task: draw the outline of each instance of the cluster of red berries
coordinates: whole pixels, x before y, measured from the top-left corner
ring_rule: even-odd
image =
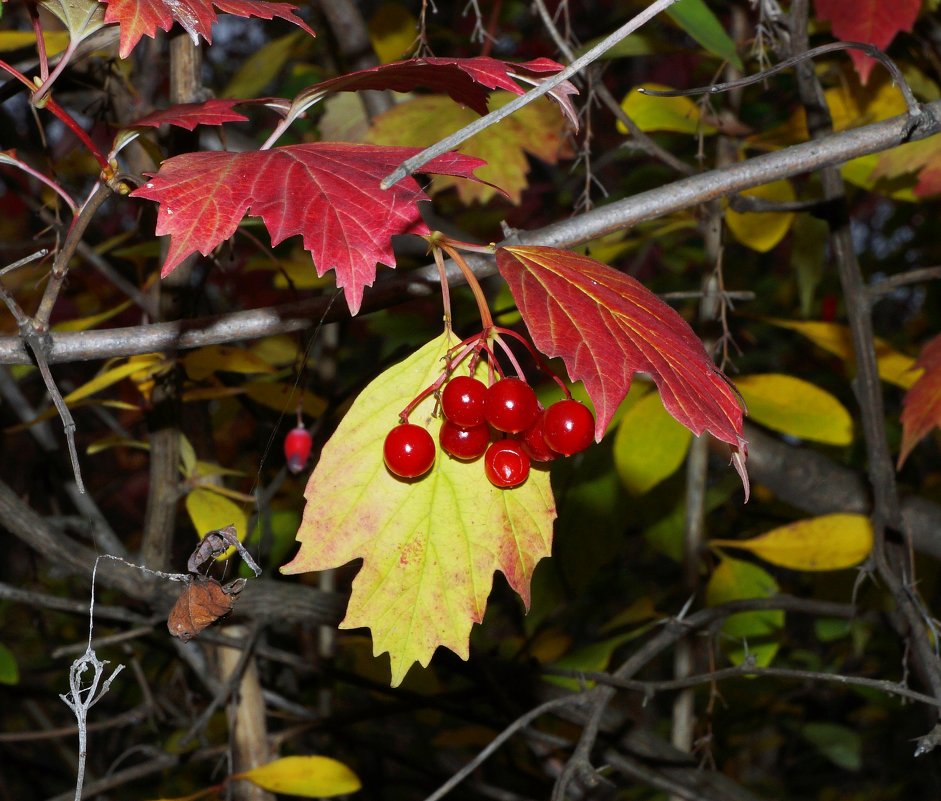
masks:
[[[569,456],[584,450],[593,440],[595,423],[592,413],[586,406],[573,399],[561,400],[542,410],[532,388],[520,378],[504,378],[489,386],[471,376],[455,376],[446,384],[439,400],[444,419],[439,434],[439,444],[444,452],[461,461],[471,461],[483,456],[486,476],[496,487],[509,488],[522,484],[528,477],[532,461],[547,462],[561,455]],[[408,422],[391,429],[384,442],[384,459],[388,470],[402,478],[417,478],[431,469],[436,450],[432,435],[422,427]],[[491,431],[497,431],[497,438],[492,441]]]

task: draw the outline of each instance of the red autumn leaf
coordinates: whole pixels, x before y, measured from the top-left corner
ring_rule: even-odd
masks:
[[[117,23],[120,27],[119,56],[125,59],[144,35],[154,38],[157,27],[167,32],[176,21],[196,43],[201,35],[208,43],[212,41],[211,27],[217,18],[216,9],[221,12],[243,17],[255,17],[269,20],[275,17],[287,20],[314,36],[314,31],[295,14],[296,7],[287,3],[271,2],[264,0],[101,0],[108,5],[105,15],[105,23]]]
[[[911,30],[922,4],[921,0],[815,0],[816,14],[822,20],[830,20],[833,35],[843,40],[869,43],[885,51],[898,32]],[[864,86],[876,61],[856,50],[849,52],[861,81]]]
[[[904,396],[901,417],[903,432],[898,463],[899,469],[913,448],[934,428],[941,426],[941,333],[929,341],[924,347],[914,366],[925,370]]]
[[[567,251],[547,247],[525,246],[500,248],[497,252],[497,266],[509,287],[536,347],[550,357],[561,356],[572,380],[582,380],[596,410],[596,437],[599,441],[618,406],[626,395],[635,372],[649,373],[659,389],[663,405],[672,416],[698,436],[705,430],[744,453],[743,412],[736,393],[709,357],[702,344],[680,315],[634,279],[596,260]]]
[[[206,256],[232,235],[245,215],[261,217],[275,245],[294,235],[302,235],[305,249],[312,255],[318,276],[336,269],[337,285],[346,289],[346,298],[352,314],[359,312],[364,288],[374,282],[378,262],[394,267],[396,262],[390,240],[392,235],[430,233],[419,213],[417,202],[429,199],[413,178],[405,178],[387,191],[379,189],[380,180],[405,159],[419,151],[414,148],[323,142],[287,146],[264,151],[188,153],[168,159],[148,182],[131,194],[160,203],[155,234],[172,236],[161,276],[167,276],[184,258],[197,251]],[[474,179],[473,171],[485,163],[479,159],[450,152],[426,164],[422,171]]]
[[[525,91],[518,82],[536,85],[560,71],[563,66],[547,58],[540,58],[522,63],[505,62],[490,57],[460,58],[432,58],[428,57],[390,63],[336,77],[308,88],[295,99],[295,107],[306,107],[328,92],[353,91],[368,89],[408,92],[417,87],[421,87],[448,94],[454,101],[470,108],[482,115],[487,113],[488,90],[502,89],[521,96]],[[568,81],[564,81],[547,93],[557,102],[574,127],[578,129],[578,118],[570,98],[578,90]]]
[[[149,114],[131,123],[128,127],[157,127],[166,124],[184,128],[191,131],[198,125],[220,125],[227,122],[247,121],[247,117],[233,110],[234,106],[244,101],[236,99],[211,99],[202,103],[178,104]]]

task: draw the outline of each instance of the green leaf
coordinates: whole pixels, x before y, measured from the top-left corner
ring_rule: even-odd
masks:
[[[623,414],[614,440],[613,453],[616,470],[626,488],[634,495],[642,495],[674,473],[684,461],[692,436],[690,431],[674,419],[665,409],[658,393],[650,391],[637,401]]]
[[[268,42],[245,60],[219,95],[224,98],[249,98],[258,96],[273,81],[292,55],[300,42],[309,40],[302,31],[296,31]]]
[[[820,247],[820,242],[824,241],[829,232],[827,222],[802,213],[795,218],[792,229],[791,265],[795,272],[800,300],[801,315],[808,318],[812,312],[815,292],[825,273],[826,250]]]
[[[546,471],[534,469],[523,486],[501,491],[486,480],[480,462],[464,463],[439,454],[431,473],[411,482],[397,479],[383,465],[384,436],[397,422],[400,411],[441,374],[443,357],[456,340],[443,334],[402,362],[385,371],[363,390],[325,447],[305,491],[307,502],[298,536],[301,551],[281,572],[292,574],[332,568],[363,558],[342,628],[370,627],[376,654],[390,652],[393,685],[399,684],[413,661],[427,666],[436,647],[442,644],[467,659],[471,626],[483,617],[495,570],[500,570],[528,607],[531,576],[537,562],[550,554],[555,507]],[[441,420],[432,416],[436,400],[429,395],[410,415],[410,422],[425,426],[436,439]]]
[[[842,569],[854,566],[863,561],[871,552],[873,539],[871,523],[867,516],[858,514],[831,514],[803,520],[777,528],[749,540],[711,540],[710,545],[714,547],[729,547],[747,550],[774,565],[802,571],[824,571]]]
[[[665,11],[668,16],[707,51],[727,62],[739,70],[743,70],[743,65],[736,51],[735,44],[727,34],[719,21],[702,0],[680,0]]]
[[[826,722],[807,723],[801,730],[802,736],[815,747],[817,751],[834,764],[845,770],[854,772],[860,770],[862,766],[862,739],[859,733],[845,726]]]
[[[61,20],[65,26],[73,43],[77,43],[104,27],[104,18],[105,6],[97,0],[40,0],[39,4]]]
[[[779,647],[777,637],[784,624],[785,614],[780,610],[764,610],[738,613],[729,616],[721,627],[725,640],[733,640],[736,644],[729,647],[726,641],[726,654],[733,664],[742,664],[750,655],[757,666],[763,667],[770,664]],[[777,594],[779,588],[774,578],[759,566],[723,555],[720,562],[709,579],[706,590],[706,603],[710,606],[716,606],[733,601],[757,598],[768,598]]]
[[[853,423],[851,415],[838,399],[829,393],[807,382],[789,375],[770,373],[739,377],[735,383],[747,406],[750,419],[779,432],[803,439],[835,445],[849,445],[853,438]]]
[[[361,783],[355,773],[342,763],[330,758],[321,756],[291,756],[278,759],[239,774],[234,774],[231,778],[247,780],[260,787],[274,792],[309,798],[330,797],[357,792],[361,787]]]
[[[0,643],[0,684],[11,685],[15,685],[19,683],[20,678],[18,665],[14,655],[6,646]]]

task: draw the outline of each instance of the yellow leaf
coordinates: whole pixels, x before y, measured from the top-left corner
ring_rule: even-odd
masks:
[[[296,338],[288,335],[268,336],[258,341],[250,346],[249,351],[270,365],[276,366],[293,365],[298,357],[298,343]]]
[[[309,417],[316,418],[323,414],[327,406],[326,399],[299,388],[293,384],[263,381],[255,381],[242,386],[246,395],[254,401],[266,407],[279,412],[293,413],[300,397],[303,413]]]
[[[243,539],[247,532],[247,517],[242,507],[220,494],[205,487],[197,487],[187,494],[185,503],[187,511],[199,537],[203,537],[207,532],[235,524],[239,539]]]
[[[834,323],[809,321],[809,322],[794,321],[776,318],[767,318],[767,322],[780,327],[795,331],[809,339],[819,347],[852,364],[854,359],[850,332],[847,327]],[[875,338],[876,355],[879,375],[885,381],[906,389],[912,386],[923,372],[920,368],[915,368],[915,360],[895,350],[882,339]]]
[[[319,756],[291,756],[278,759],[245,772],[233,775],[232,779],[241,779],[249,781],[260,787],[273,792],[310,798],[330,797],[357,792],[361,787],[361,783],[355,773],[342,763],[327,757]]]
[[[113,308],[97,314],[81,318],[64,321],[53,326],[53,330],[60,332],[72,332],[88,330],[120,314],[131,306],[131,301],[126,301]]]
[[[97,393],[125,378],[131,377],[138,381],[166,368],[166,359],[160,354],[143,354],[132,358],[127,361],[106,369],[90,381],[65,396],[64,401],[68,404]]]
[[[36,42],[35,34],[31,31],[20,31],[6,30],[0,32],[0,52],[8,52],[32,45]],[[70,38],[67,31],[42,32],[47,56],[51,57],[63,51],[68,45]]]
[[[744,399],[751,419],[774,430],[802,439],[837,445],[848,445],[853,439],[853,423],[850,413],[833,395],[807,382],[789,375],[769,373],[736,378],[735,384]]]
[[[692,435],[688,429],[679,423],[665,410],[657,392],[648,392],[624,412],[613,443],[613,456],[616,469],[625,487],[634,495],[644,494],[676,471],[685,458]]]
[[[270,41],[244,60],[228,84],[218,96],[226,98],[249,98],[257,96],[273,81],[292,55],[300,42],[306,42],[308,37],[302,31],[296,31]]]
[[[380,63],[384,64],[405,58],[415,46],[418,32],[418,22],[406,8],[397,2],[385,2],[380,5],[369,19],[368,30],[370,41]]]
[[[181,360],[190,378],[197,381],[204,379],[214,372],[230,372],[242,374],[262,374],[275,372],[275,368],[247,349],[222,345],[214,345],[190,351]]]
[[[121,436],[115,435],[111,435],[102,438],[89,445],[86,449],[87,454],[92,455],[109,449],[115,447],[128,447],[146,451],[150,451],[150,443],[145,441],[131,440]]]
[[[780,610],[763,610],[732,614],[724,622],[721,630],[726,642],[728,658],[735,664],[742,664],[750,655],[758,666],[768,666],[779,648],[777,637],[784,624],[784,612]],[[772,597],[780,590],[774,578],[757,565],[722,555],[721,561],[710,578],[706,588],[706,603],[710,606],[718,606],[732,601]],[[729,645],[728,640],[732,640],[735,644]]]
[[[857,514],[831,514],[803,520],[777,528],[749,540],[710,540],[710,546],[735,548],[747,550],[774,565],[804,571],[822,571],[842,569],[857,565],[868,556],[872,548],[872,530],[869,517]]]
[[[795,217],[794,212],[750,212],[740,213],[728,207],[725,212],[725,222],[736,240],[747,247],[762,253],[772,250],[786,235]],[[778,203],[795,201],[796,196],[790,182],[786,180],[781,180],[744,190],[740,194],[745,197],[753,197]]]
[[[477,177],[505,191],[513,203],[520,203],[530,168],[527,153],[551,164],[568,155],[569,149],[565,136],[566,123],[554,105],[543,97],[516,112],[497,126],[492,126],[473,137],[457,149],[464,154],[481,158],[488,163],[474,171]],[[473,110],[457,105],[445,95],[428,95],[400,104],[375,118],[366,140],[376,144],[404,145],[422,147],[439,140],[479,118]],[[500,194],[498,190],[485,184],[447,176],[435,176],[430,186],[433,193],[455,186],[462,203],[476,201],[483,203]],[[516,97],[508,92],[492,92],[488,106],[494,111]]]
[[[280,569],[288,574],[327,569],[363,559],[341,628],[370,627],[376,654],[390,652],[393,685],[399,684],[414,661],[427,665],[439,644],[468,659],[470,628],[483,617],[495,570],[500,570],[528,607],[531,577],[537,561],[550,554],[555,506],[546,470],[533,469],[525,483],[509,491],[496,488],[485,478],[481,462],[465,463],[440,454],[430,472],[418,480],[404,481],[393,476],[383,464],[383,441],[404,407],[440,375],[443,357],[456,340],[443,334],[402,362],[385,371],[362,391],[325,447],[305,491],[307,502],[297,538],[302,547],[293,561]],[[410,413],[410,423],[425,426],[436,440],[442,420],[432,416],[436,400],[429,395]]]
[[[668,90],[673,87],[652,83],[646,83],[631,90],[622,101],[621,106],[626,115],[631,118],[642,131],[668,131],[691,134],[712,134],[716,132],[716,127],[702,122],[699,106],[688,97],[655,97],[637,91],[638,87],[654,90]],[[628,134],[627,128],[619,121],[616,126],[619,133]]]

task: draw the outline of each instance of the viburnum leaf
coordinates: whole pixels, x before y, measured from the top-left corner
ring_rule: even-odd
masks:
[[[342,628],[370,627],[376,654],[390,652],[393,685],[399,684],[414,661],[426,666],[437,646],[444,645],[466,660],[471,626],[482,619],[496,569],[500,570],[528,607],[532,573],[537,562],[550,553],[555,509],[547,472],[534,468],[525,483],[511,490],[497,489],[485,478],[482,462],[461,462],[439,453],[429,474],[408,482],[394,477],[383,464],[383,440],[405,406],[440,375],[445,354],[458,340],[445,334],[380,375],[362,391],[325,447],[305,491],[307,503],[297,538],[301,545],[298,555],[280,570],[289,574],[328,569],[362,558]],[[430,395],[411,414],[408,421],[426,427],[436,440],[441,420],[431,415],[437,401]]]
[[[941,335],[937,335],[927,343],[915,363],[916,367],[922,368],[924,372],[904,396],[901,417],[903,432],[898,465],[900,469],[913,448],[934,428],[941,426]]]
[[[704,346],[680,315],[634,279],[594,259],[551,247],[517,246],[497,250],[497,267],[507,282],[536,347],[550,357],[561,356],[571,379],[583,381],[596,410],[596,439],[600,440],[616,409],[629,390],[635,372],[649,373],[657,386],[664,406],[674,418],[698,436],[705,431],[730,444],[744,458],[743,411],[734,389],[705,352]],[[741,462],[735,464],[745,480]]]
[[[131,123],[127,127],[157,127],[166,124],[184,128],[191,131],[198,125],[220,125],[227,122],[248,121],[247,117],[233,110],[234,106],[245,101],[234,99],[214,99],[200,103],[179,104],[153,112]]]
[[[314,36],[314,31],[300,18],[295,15],[296,7],[287,3],[271,2],[264,0],[101,0],[107,7],[104,19],[106,23],[117,23],[120,27],[119,56],[126,59],[144,34],[154,39],[157,28],[169,31],[174,22],[179,23],[196,45],[201,35],[208,43],[212,41],[212,25],[217,19],[216,11],[243,17],[255,17],[269,20],[275,17],[289,21]]]
[[[833,34],[842,40],[870,43],[884,51],[900,31],[910,31],[922,5],[922,0],[825,0],[815,0],[816,14],[821,20],[830,20]],[[851,50],[850,54],[862,83],[865,84],[876,61],[857,50]]]
[[[105,25],[104,10],[98,0],[40,0],[39,4],[60,19],[64,25],[73,44],[77,43],[90,36]]]
[[[160,203],[155,234],[172,236],[162,271],[164,278],[187,256],[197,251],[205,255],[233,235],[244,215],[261,216],[275,246],[294,234],[302,236],[305,249],[312,255],[318,276],[335,269],[338,286],[346,288],[346,299],[353,316],[359,311],[365,286],[374,283],[377,261],[394,268],[396,262],[390,240],[391,235],[430,233],[418,212],[417,202],[429,199],[413,178],[405,178],[387,191],[379,189],[380,180],[402,161],[418,152],[415,148],[320,142],[281,147],[263,151],[189,153],[167,159],[145,184],[130,194]],[[452,175],[477,180],[472,172],[483,164],[481,160],[450,152],[424,165],[423,172]]]
[[[503,189],[513,203],[520,204],[522,192],[527,186],[527,175],[530,168],[527,153],[551,164],[570,154],[564,134],[565,123],[548,101],[538,98],[496,126],[491,126],[473,137],[459,147],[460,152],[480,158],[487,164],[479,170],[479,177]],[[477,116],[471,109],[458,106],[442,94],[419,97],[397,105],[376,118],[367,135],[367,140],[379,144],[397,144],[424,147],[442,139],[473,121]],[[491,186],[444,177],[434,179],[431,189],[438,192],[455,185],[462,201],[466,203],[476,200],[484,204],[500,191]],[[494,92],[490,105],[496,109],[509,102],[514,96],[505,92]]]
[[[294,100],[294,110],[302,110],[329,92],[354,91],[369,89],[407,92],[420,87],[447,94],[457,103],[467,106],[482,115],[487,113],[489,90],[501,89],[519,96],[525,93],[519,82],[536,85],[560,71],[563,66],[545,57],[522,63],[505,62],[489,57],[459,58],[436,58],[428,57],[395,62],[342,75],[317,84],[300,93]],[[578,117],[570,97],[579,92],[570,81],[563,81],[548,93],[559,105],[574,127],[578,129]]]

